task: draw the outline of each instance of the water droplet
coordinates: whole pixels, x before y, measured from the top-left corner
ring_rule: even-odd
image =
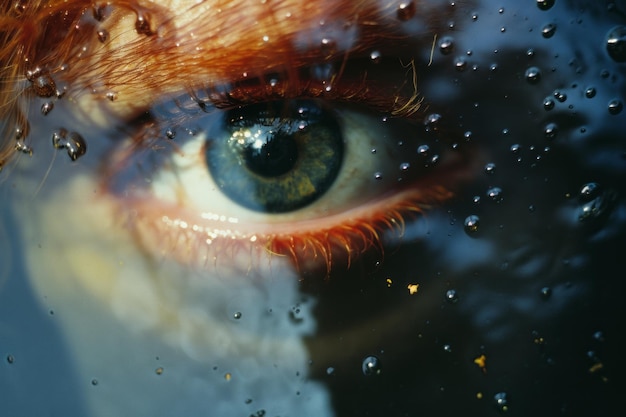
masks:
[[[555,1],[556,0],[537,0],[537,4],[538,8],[545,11],[545,10],[549,10],[554,5]]]
[[[94,379],[91,380],[92,387],[93,386],[97,386],[99,382],[98,381],[98,380],[94,378]]]
[[[404,162],[400,164],[399,168],[401,171],[405,171],[409,169],[410,168],[410,164],[408,162]]]
[[[529,48],[526,53],[526,55],[530,58],[534,57],[535,53],[534,49],[530,48]]]
[[[471,17],[473,21],[477,21],[478,17],[478,13],[474,12],[471,15]]]
[[[328,367],[326,370],[327,375],[334,375],[335,371],[335,368],[333,367]]]
[[[46,115],[52,111],[54,107],[54,103],[52,102],[46,102],[42,104],[41,109],[41,113],[44,115]]]
[[[609,32],[607,36],[606,45],[607,51],[612,59],[617,62],[626,62],[626,26],[619,26],[614,28]]]
[[[585,91],[585,95],[587,98],[591,98],[595,97],[596,93],[596,89],[593,87],[588,87]]]
[[[153,35],[149,18],[147,15],[138,12],[137,17],[135,23],[135,29],[137,34],[149,36]]]
[[[469,235],[472,235],[478,232],[479,228],[480,218],[476,215],[470,215],[465,219],[464,224],[464,228],[465,232]]]
[[[441,39],[439,46],[440,50],[442,54],[447,55],[451,53],[453,51],[454,47],[454,42],[453,38],[449,36],[446,36]]]
[[[370,53],[370,59],[372,63],[377,64],[381,61],[381,54],[379,51],[375,50]]]
[[[517,144],[512,144],[510,148],[510,151],[516,154],[519,153],[520,149],[521,149],[521,145]]]
[[[402,21],[406,21],[410,19],[415,15],[416,11],[416,7],[413,1],[406,1],[400,3],[397,10],[397,18]]]
[[[337,44],[335,40],[331,38],[325,38],[322,38],[320,45],[320,50],[323,56],[328,57],[332,56],[337,50]]]
[[[495,173],[495,169],[496,167],[495,163],[487,163],[484,168],[485,173],[489,175],[491,175]]]
[[[540,81],[541,77],[541,72],[539,68],[533,66],[528,68],[525,73],[526,80],[531,84],[536,84]]]
[[[383,176],[382,173],[378,172],[377,171],[374,175],[374,179],[378,180],[382,180]]]
[[[112,101],[112,102],[116,100],[118,96],[116,92],[107,92],[106,95],[105,95],[108,100]]]
[[[459,297],[457,293],[456,290],[452,289],[448,289],[450,290],[447,290],[445,295],[446,301],[453,304],[459,301]]]
[[[549,299],[552,293],[552,291],[550,287],[544,287],[540,290],[542,299],[546,300]]]
[[[435,131],[438,129],[438,125],[442,117],[440,114],[436,113],[432,113],[427,116],[424,122],[425,128],[426,126],[426,131]]]
[[[509,403],[508,396],[506,392],[499,392],[494,395],[494,402],[496,406],[499,411],[504,412],[508,411],[509,407]]]
[[[503,199],[502,194],[502,189],[498,187],[493,187],[488,189],[486,194],[492,201],[496,203],[500,203]]]
[[[549,123],[545,126],[544,131],[545,136],[548,140],[552,140],[556,138],[558,131],[558,127],[556,123]]]
[[[547,97],[549,98],[545,98],[543,102],[543,106],[546,111],[552,110],[555,106],[555,101],[551,98]]]
[[[612,99],[608,104],[608,110],[611,115],[615,115],[619,114],[622,110],[623,109],[623,105],[621,101],[616,99]]]
[[[53,133],[52,138],[52,144],[55,149],[66,149],[69,157],[73,161],[75,161],[86,153],[87,147],[85,141],[81,135],[75,132],[68,132],[64,129],[61,129],[57,132]]]
[[[505,9],[503,8],[499,8],[498,11],[499,14],[503,14]]]
[[[459,71],[464,71],[467,67],[467,62],[465,58],[461,56],[456,58],[455,57],[454,64],[455,68]]]
[[[240,312],[236,312],[233,314],[233,318],[237,320],[241,318],[242,317],[242,313]]]
[[[9,354],[10,355],[7,355],[6,359],[8,364],[13,364],[15,360],[13,355]]]
[[[424,144],[425,145],[420,145],[417,149],[417,153],[420,155],[425,156],[427,155],[430,149],[429,146]]]
[[[105,43],[109,38],[109,34],[107,30],[105,29],[100,29],[97,31],[97,35],[98,39],[101,43]]]
[[[57,93],[56,83],[52,77],[48,72],[38,69],[32,72],[30,71],[27,72],[27,78],[32,84],[33,90],[37,96],[47,98],[52,97],[56,95]]]
[[[362,371],[364,375],[368,376],[375,375],[379,375],[381,372],[381,365],[379,359],[375,356],[368,356],[363,360],[362,365]]]
[[[605,191],[598,183],[590,182],[582,186],[579,195],[579,200],[581,204],[578,211],[578,217],[579,221],[586,221],[593,218],[597,218],[605,214],[611,204],[612,197],[612,193]]]
[[[593,335],[593,339],[597,340],[595,341],[604,342],[605,340],[604,335],[602,331],[595,331]]]
[[[481,200],[481,197],[477,195],[475,196],[474,196],[472,200],[474,204],[479,204]]]
[[[448,353],[451,353],[452,351],[451,345],[447,344],[444,344],[443,346],[443,350]]]
[[[493,72],[497,71],[498,67],[499,66],[495,63],[494,63],[492,64],[491,64],[489,68],[491,72]]]
[[[165,133],[167,139],[172,140],[174,139],[176,135],[176,131],[172,129],[167,129]]]
[[[542,28],[541,32],[543,37],[546,38],[550,38],[555,34],[556,28],[556,24],[552,23],[548,23]]]
[[[155,373],[158,375],[162,375],[164,371],[164,368],[162,367],[158,367],[155,369]]]
[[[557,100],[558,101],[562,103],[566,101],[567,99],[567,95],[564,93],[557,90],[557,91],[554,92],[553,95]]]

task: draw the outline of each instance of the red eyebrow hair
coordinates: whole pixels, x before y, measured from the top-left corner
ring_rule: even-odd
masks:
[[[157,4],[144,0],[14,0],[0,6],[0,110],[0,167],[14,151],[16,143],[28,136],[27,106],[32,98],[54,96],[58,87],[63,85],[61,93],[78,102],[82,95],[99,104],[104,98],[115,99],[117,103],[106,108],[114,113],[129,115],[143,110],[160,95],[239,78],[245,71],[255,76],[283,68],[287,62],[291,68],[348,55],[361,54],[390,39],[397,41],[415,35],[400,31],[400,26],[406,19],[421,15],[428,25],[420,35],[431,38],[446,17],[427,1],[384,1],[380,0],[324,1],[271,0],[244,4],[229,0],[164,0]]]

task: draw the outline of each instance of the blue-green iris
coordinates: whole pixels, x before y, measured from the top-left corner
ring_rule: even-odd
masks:
[[[206,160],[213,179],[224,193],[235,202],[252,210],[269,213],[283,213],[303,208],[316,200],[328,190],[338,175],[343,159],[344,143],[341,128],[333,113],[312,100],[293,100],[251,105],[227,111],[216,136],[210,138],[206,149]]]

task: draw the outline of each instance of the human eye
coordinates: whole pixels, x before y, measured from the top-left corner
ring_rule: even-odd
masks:
[[[333,99],[303,98],[312,95],[310,85],[295,98],[255,97],[255,93],[248,90],[249,104],[233,104],[241,86],[220,94],[204,91],[208,99],[201,99],[198,92],[184,95],[143,115],[136,134],[149,142],[159,144],[169,135],[170,142],[161,144],[161,151],[140,152],[124,161],[122,165],[105,162],[102,167],[115,167],[115,172],[105,169],[105,186],[116,198],[123,212],[132,213],[132,226],[156,255],[173,257],[182,263],[203,266],[223,266],[238,258],[244,269],[275,256],[286,257],[296,265],[330,272],[333,264],[346,267],[362,253],[372,249],[381,251],[383,235],[398,237],[403,231],[405,220],[416,217],[431,205],[449,198],[453,186],[468,170],[464,152],[451,150],[452,143],[427,134],[422,114],[410,120],[388,116],[361,103],[353,104],[334,92],[343,88],[340,80],[335,82]],[[266,86],[262,81],[255,88],[265,91],[277,82],[273,78]],[[145,137],[146,126],[160,137]],[[125,153],[126,145],[116,152]]]

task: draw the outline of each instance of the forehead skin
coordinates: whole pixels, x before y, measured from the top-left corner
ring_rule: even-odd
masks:
[[[402,2],[387,0],[359,0],[344,2],[321,0],[304,2],[291,0],[243,2],[212,0],[164,0],[160,1],[124,0],[95,3],[90,0],[40,1],[7,4],[2,10],[0,40],[3,46],[0,58],[4,78],[14,81],[3,85],[0,96],[4,105],[0,162],[8,157],[15,129],[28,133],[27,107],[29,99],[37,96],[26,76],[27,71],[48,73],[59,93],[68,100],[78,102],[84,113],[91,114],[94,104],[117,116],[128,117],[145,110],[157,97],[198,86],[215,85],[244,77],[264,75],[272,71],[288,71],[312,63],[343,60],[370,51],[382,42],[397,42],[403,39],[424,39],[426,43],[431,42],[445,18],[455,8],[448,3],[430,1]],[[410,24],[404,24],[409,16]]]

